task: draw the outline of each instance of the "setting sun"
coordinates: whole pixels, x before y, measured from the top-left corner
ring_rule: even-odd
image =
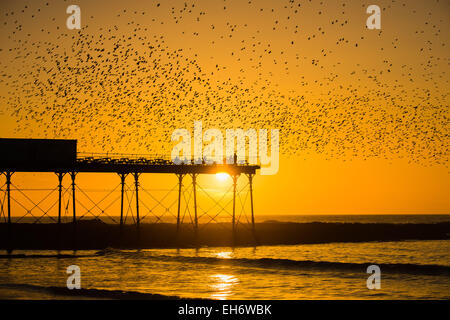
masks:
[[[223,173],[216,173],[216,179],[220,181],[225,181],[229,176],[229,174],[227,173],[221,172]]]

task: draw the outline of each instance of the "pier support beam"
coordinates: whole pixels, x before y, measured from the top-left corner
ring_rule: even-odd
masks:
[[[180,228],[180,222],[181,204],[181,200],[182,186],[182,182],[184,175],[185,174],[177,174],[178,180],[178,197],[177,216],[177,225],[176,230],[177,242],[178,240]]]
[[[75,191],[76,183],[75,185],[76,172],[72,172],[70,173],[72,184],[71,182],[72,192],[72,205],[73,221],[72,221],[75,226],[76,222],[76,198]]]
[[[1,202],[0,203],[0,220],[3,216],[5,220],[6,223],[6,214],[5,203]],[[1,176],[5,173],[2,171],[0,171],[0,176]],[[5,196],[6,194],[6,189],[5,191]],[[3,189],[0,190],[3,192]]]
[[[7,202],[7,220],[9,225],[11,225],[11,178],[13,174],[13,172],[7,172],[5,173],[6,179],[6,184]]]
[[[58,172],[54,173],[57,175],[58,179],[58,217],[57,226],[58,224],[57,233],[57,244],[58,252],[61,248],[61,219],[62,199],[62,183],[65,173]]]
[[[120,238],[122,238],[123,234],[123,227],[124,221],[123,217],[124,209],[124,199],[125,185],[125,181],[128,174],[126,173],[118,173],[121,180],[121,195],[120,214],[120,226],[119,224],[120,232]]]
[[[232,229],[233,245],[237,244],[236,243],[236,218],[235,220],[236,214],[236,197],[237,181],[240,175],[236,174],[232,176],[233,184],[233,198],[232,217]]]
[[[59,173],[54,173],[57,175],[58,179],[58,218],[58,225],[62,224],[61,223],[61,217],[62,199],[62,183],[65,173],[57,172]]]
[[[136,205],[136,220],[137,236],[138,246],[140,242],[140,224],[139,205],[139,197],[138,193],[139,189],[139,179],[140,173],[135,172],[133,174],[135,181],[135,187]]]
[[[71,179],[72,195],[72,208],[73,218],[72,222],[73,226],[73,250],[75,251],[77,248],[77,229],[76,210],[76,195],[75,191],[76,183],[75,185],[76,172],[70,172]]]
[[[198,219],[197,202],[196,183],[197,175],[199,174],[193,173],[192,176],[193,192],[194,210],[194,225],[195,239],[196,243],[198,239]]]
[[[7,248],[8,253],[12,253],[13,247],[13,235],[12,231],[11,210],[11,178],[13,174],[13,172],[5,172],[6,180],[7,205],[7,220],[8,224],[7,233],[8,231],[7,237],[8,241]]]
[[[254,212],[253,195],[253,180],[254,174],[248,174],[247,177],[248,175],[250,194],[250,201],[251,215],[252,231],[255,243],[256,245],[257,243],[256,233],[255,226]]]

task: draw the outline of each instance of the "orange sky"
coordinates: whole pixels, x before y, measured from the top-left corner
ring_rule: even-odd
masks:
[[[123,1],[77,1],[82,13],[82,30],[67,30],[65,9],[71,2],[48,1],[2,1],[0,20],[0,66],[0,137],[77,138],[81,151],[171,154],[170,135],[175,128],[192,128],[194,120],[202,120],[205,128],[280,128],[280,170],[276,176],[257,176],[254,182],[257,214],[450,214],[448,154],[448,73],[449,5],[443,1],[376,1],[382,10],[382,30],[367,30],[365,26],[367,2],[361,1],[239,1],[235,0],[191,1],[127,1],[125,6]],[[18,175],[16,182],[34,187],[42,182],[53,183],[54,177],[27,179]],[[152,177],[144,178],[149,185],[171,185],[175,178]],[[86,188],[104,188],[91,177],[80,177]],[[223,187],[224,183],[205,177],[207,187]],[[112,176],[104,179],[115,186],[119,180]]]

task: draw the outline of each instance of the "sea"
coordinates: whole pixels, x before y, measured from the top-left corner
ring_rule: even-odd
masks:
[[[42,251],[16,250],[9,256],[4,252],[0,252],[0,299],[118,299],[130,297],[141,299],[151,299],[157,295],[173,298],[232,299],[272,299],[276,300],[325,299],[450,299],[450,240],[307,244],[246,247],[207,247],[183,249],[157,249],[123,250],[115,249],[71,251]],[[267,216],[264,221],[315,222],[390,223],[434,223],[450,221],[450,215],[401,215],[345,216],[330,215],[326,216]],[[81,290],[76,295],[74,290],[67,290],[68,266],[78,266],[80,271]],[[374,265],[380,269],[379,288],[373,288],[372,273],[368,273],[368,267]]]

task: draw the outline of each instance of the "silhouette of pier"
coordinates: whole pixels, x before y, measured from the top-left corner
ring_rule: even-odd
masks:
[[[145,173],[160,174],[175,174],[178,179],[178,195],[176,219],[177,236],[181,226],[182,189],[184,181],[188,175],[191,179],[190,187],[192,187],[194,216],[192,220],[194,232],[198,233],[198,215],[197,192],[198,186],[197,179],[199,175],[222,173],[227,173],[232,179],[232,213],[231,220],[233,239],[235,239],[237,222],[236,211],[237,182],[240,176],[246,176],[248,180],[248,187],[250,195],[251,226],[253,234],[255,234],[255,226],[253,196],[253,181],[256,171],[261,167],[257,165],[241,164],[208,164],[204,162],[197,164],[174,164],[170,159],[156,155],[84,153],[77,153],[77,140],[37,139],[0,139],[0,147],[2,151],[0,158],[0,172],[5,178],[4,188],[0,188],[5,194],[5,201],[1,203],[0,215],[6,216],[4,220],[10,227],[14,224],[11,218],[11,188],[14,173],[55,173],[56,177],[58,196],[58,214],[56,222],[60,226],[62,222],[63,190],[63,179],[66,175],[70,176],[71,182],[72,222],[74,236],[76,240],[77,228],[77,191],[76,178],[79,173],[116,173],[120,180],[120,230],[124,227],[125,181],[128,175],[133,177],[133,182],[135,201],[135,221],[137,239],[139,243],[141,218],[140,213],[140,177]],[[47,213],[43,211],[43,215],[36,217],[36,222],[40,221]],[[9,227],[7,232],[11,233],[13,229]],[[13,248],[14,244],[10,242],[9,247]],[[10,233],[7,238],[12,238]]]

